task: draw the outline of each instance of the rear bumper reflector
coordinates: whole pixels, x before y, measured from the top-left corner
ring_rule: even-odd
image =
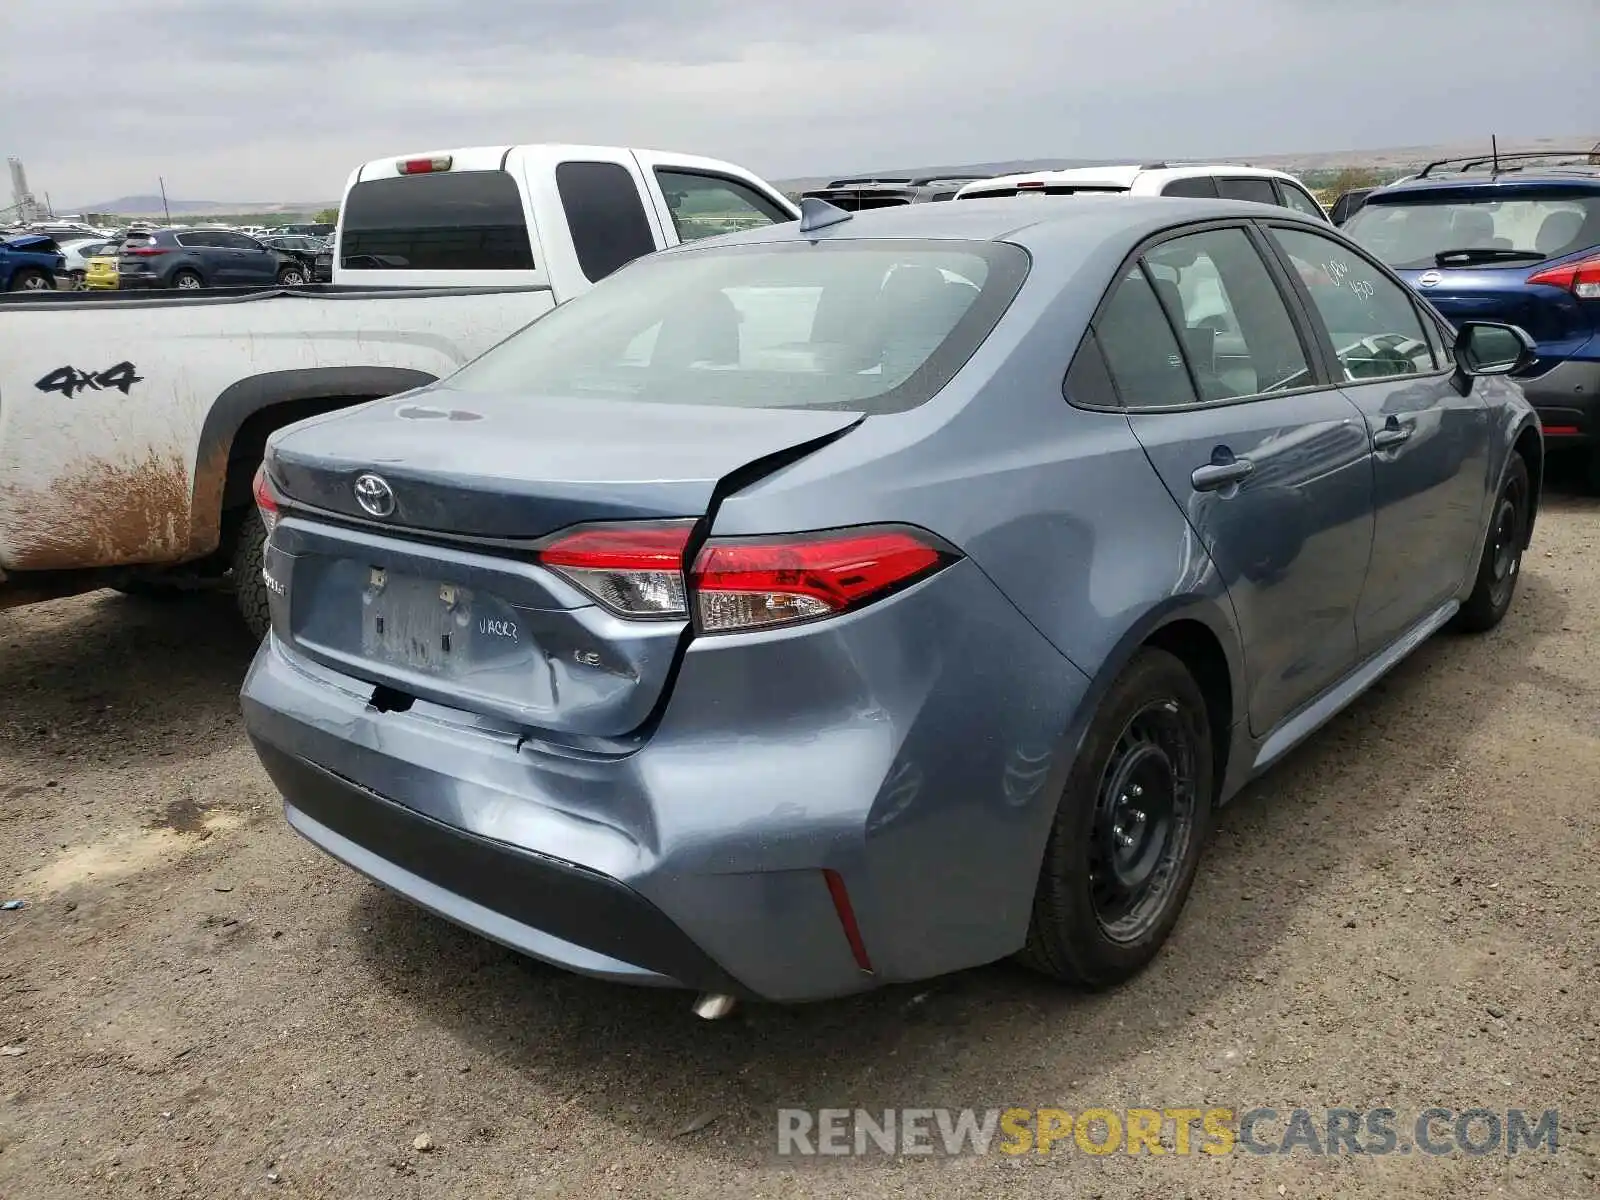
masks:
[[[823,874],[839,920],[857,966],[865,973],[873,974],[873,968],[867,952],[844,880],[838,872],[824,868]]]

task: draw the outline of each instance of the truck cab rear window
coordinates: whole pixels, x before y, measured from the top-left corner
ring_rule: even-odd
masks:
[[[536,268],[522,202],[515,180],[504,171],[469,171],[409,176],[361,181],[350,190],[344,206],[342,235],[339,246],[343,268],[352,270],[527,271]]]

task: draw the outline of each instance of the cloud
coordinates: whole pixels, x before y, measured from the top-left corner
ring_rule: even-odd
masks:
[[[1075,0],[452,0],[9,0],[5,16],[7,153],[24,157],[34,189],[77,203],[150,189],[162,174],[172,195],[195,200],[335,199],[351,167],[373,156],[457,145],[556,140],[647,145],[727,157],[775,178],[879,167],[1037,157],[1187,156],[1386,146],[1582,132],[1600,109],[1600,84],[1590,62],[1595,0],[1544,0],[1534,17],[1496,0],[1340,0],[1139,0],[1115,5]]]

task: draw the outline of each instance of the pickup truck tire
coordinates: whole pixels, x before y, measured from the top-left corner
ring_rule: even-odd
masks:
[[[269,596],[263,577],[263,557],[267,534],[258,512],[251,508],[239,525],[233,547],[232,562],[232,581],[237,608],[252,636],[258,639],[265,637],[271,625]]]
[[[43,290],[55,290],[55,281],[46,271],[36,268],[22,268],[14,273],[10,286],[10,291]]]

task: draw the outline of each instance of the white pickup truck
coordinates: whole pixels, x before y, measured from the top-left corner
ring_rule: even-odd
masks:
[[[17,294],[0,299],[0,608],[102,587],[158,595],[194,587],[232,586],[245,620],[258,635],[267,627],[266,591],[259,572],[263,532],[251,501],[251,481],[270,432],[300,419],[421,386],[443,376],[636,257],[698,237],[795,218],[799,211],[775,188],[737,166],[692,156],[603,147],[532,145],[458,149],[376,160],[353,172],[341,210],[334,285],[296,290]]]

